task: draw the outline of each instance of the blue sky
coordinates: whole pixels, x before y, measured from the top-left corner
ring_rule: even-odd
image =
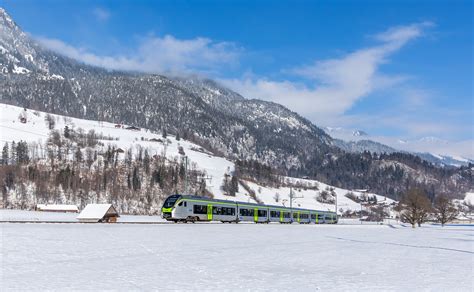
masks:
[[[471,147],[474,138],[473,71],[473,1],[207,1],[49,1],[3,0],[2,5],[22,28],[48,47],[88,63],[109,68],[171,74],[198,74],[216,79],[247,97],[265,99],[281,103],[306,117],[319,126],[337,126],[362,129],[374,135],[410,139],[433,136],[454,141],[467,141]]]

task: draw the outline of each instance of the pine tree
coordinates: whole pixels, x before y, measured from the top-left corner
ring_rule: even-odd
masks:
[[[17,144],[16,149],[16,160],[18,164],[26,164],[29,162],[28,147],[27,143],[23,141],[21,141]]]
[[[10,154],[10,165],[15,165],[16,163],[16,144],[14,140],[11,144],[10,149],[11,147]]]
[[[75,161],[80,164],[83,160],[83,157],[81,149],[78,147],[76,150],[74,157],[75,155]]]
[[[45,121],[49,130],[53,130],[55,126],[55,119],[52,115],[48,114],[45,117]]]
[[[132,187],[134,191],[139,190],[141,188],[141,184],[140,180],[138,167],[135,167],[133,171],[132,183]]]
[[[8,165],[9,163],[9,153],[8,144],[6,141],[5,144],[2,150],[2,157],[1,164],[4,165]]]
[[[70,138],[70,130],[68,126],[66,125],[64,129],[64,137],[68,139]]]
[[[145,149],[143,161],[143,163],[145,170],[145,172],[148,176],[150,173],[150,157],[148,153],[148,151],[149,150]]]

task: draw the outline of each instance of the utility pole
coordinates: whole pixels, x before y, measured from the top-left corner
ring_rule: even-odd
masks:
[[[291,186],[290,188],[290,196],[289,194],[290,200],[290,217],[292,223],[293,221],[293,211],[292,209],[293,199],[299,198],[303,198],[303,196],[299,196],[299,197],[294,196],[293,191]]]
[[[164,141],[163,140],[164,147],[164,151],[163,155],[166,161],[167,147],[169,143],[166,137]]]
[[[290,187],[290,217],[292,223],[293,221],[293,212],[292,208],[293,196],[292,187]]]
[[[188,173],[187,169],[188,167],[188,157],[186,156],[184,156],[185,168],[185,174],[184,191],[184,195],[187,195],[188,193]]]

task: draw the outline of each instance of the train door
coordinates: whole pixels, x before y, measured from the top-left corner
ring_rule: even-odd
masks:
[[[213,213],[212,204],[208,204],[207,207],[207,219],[208,221],[212,221],[213,217]]]

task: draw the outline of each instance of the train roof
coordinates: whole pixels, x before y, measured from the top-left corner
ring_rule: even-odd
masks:
[[[279,209],[290,209],[290,207],[282,206],[271,205],[261,204],[252,203],[236,201],[228,200],[214,199],[206,197],[201,196],[187,195],[180,195],[180,199],[201,200],[205,200],[211,202],[217,202],[231,204],[236,204],[250,206],[263,207]],[[322,210],[308,209],[291,207],[292,210],[303,211],[314,211],[328,213],[335,213],[335,212],[327,210],[328,211]]]

